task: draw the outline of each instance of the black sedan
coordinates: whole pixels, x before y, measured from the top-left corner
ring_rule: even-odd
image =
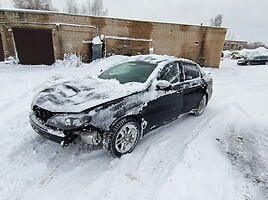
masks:
[[[237,64],[240,65],[268,65],[268,56],[257,56],[255,57],[242,59],[238,60]]]
[[[86,144],[93,145],[102,145],[107,152],[116,157],[120,157],[124,154],[129,153],[134,149],[140,139],[151,130],[156,128],[178,118],[180,115],[188,113],[198,116],[203,113],[212,94],[212,78],[202,70],[198,64],[186,59],[179,59],[175,57],[151,55],[129,57],[127,61],[111,67],[103,72],[97,78],[87,78],[59,83],[45,89],[37,94],[33,100],[30,115],[30,122],[34,130],[39,134],[55,142],[59,143],[64,147],[74,142],[77,137],[81,137]]]

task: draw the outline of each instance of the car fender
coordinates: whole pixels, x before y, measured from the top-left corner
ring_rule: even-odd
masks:
[[[142,97],[143,93],[138,93],[127,97],[117,102],[111,104],[107,106],[107,105],[95,109],[95,113],[92,117],[91,123],[90,124],[95,127],[98,128],[104,132],[109,130],[117,121],[125,117],[131,116],[135,116],[139,119],[138,115],[139,116],[143,109],[146,104],[142,99],[144,99]]]

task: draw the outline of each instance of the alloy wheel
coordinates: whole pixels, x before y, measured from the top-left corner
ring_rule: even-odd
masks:
[[[127,123],[121,127],[116,137],[115,142],[115,150],[122,154],[126,153],[131,150],[136,143],[137,140],[139,135],[139,132],[138,128],[134,123],[129,122]]]

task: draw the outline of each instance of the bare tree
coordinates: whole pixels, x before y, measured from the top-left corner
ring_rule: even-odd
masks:
[[[81,10],[81,14],[89,14],[87,9],[86,6],[85,2],[83,2],[82,5]]]
[[[251,49],[255,49],[261,47],[263,47],[268,48],[268,46],[261,42],[251,42],[253,43],[248,43],[246,47],[246,48]]]
[[[214,19],[211,19],[211,26],[220,27],[221,27],[223,20],[223,15],[222,14],[218,14]]]
[[[81,14],[85,14],[90,15],[92,14],[92,5],[91,0],[85,0],[87,1],[82,4]]]
[[[99,16],[103,16],[108,14],[108,9],[105,9],[103,4],[103,0],[86,0],[86,1],[82,3],[82,5],[81,10],[77,5],[76,0],[66,0],[66,7],[65,11],[69,13],[77,13],[91,15]]]
[[[75,0],[66,0],[66,4],[67,8],[66,6],[66,12],[71,13],[79,13],[79,10],[77,4]]]
[[[40,10],[58,10],[54,8],[51,2],[51,0],[12,0],[15,8],[27,9]]]
[[[92,5],[92,14],[96,16],[103,16],[108,15],[108,11],[107,7],[105,10],[103,3],[103,0],[93,0]]]
[[[236,40],[236,36],[234,32],[231,32],[231,30],[228,30],[226,38],[228,40]]]

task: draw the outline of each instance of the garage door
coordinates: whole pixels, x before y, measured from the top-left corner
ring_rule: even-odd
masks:
[[[52,38],[52,30],[22,29],[15,28],[13,31],[15,42],[16,48],[21,65],[22,64],[29,64],[36,65],[43,64],[50,65],[54,63],[55,62],[53,45]]]
[[[4,61],[4,53],[3,49],[2,40],[1,33],[0,36],[0,61]]]

